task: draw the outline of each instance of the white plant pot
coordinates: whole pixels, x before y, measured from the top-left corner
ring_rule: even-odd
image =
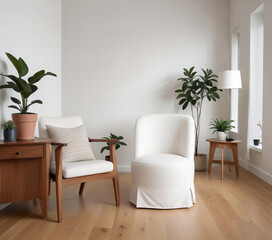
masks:
[[[226,140],[226,133],[224,132],[217,132],[217,140],[224,141]]]

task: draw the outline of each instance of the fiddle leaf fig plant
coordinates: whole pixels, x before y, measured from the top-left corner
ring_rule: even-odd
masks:
[[[184,77],[178,79],[182,84],[180,88],[175,91],[178,94],[176,98],[184,111],[188,107],[190,107],[192,116],[194,120],[195,128],[195,156],[199,155],[198,154],[198,145],[200,130],[200,121],[203,102],[206,97],[210,101],[215,101],[220,98],[219,91],[223,90],[219,89],[213,84],[217,82],[218,76],[214,74],[211,69],[205,69],[207,70],[202,69],[202,75],[198,75],[193,66],[189,70],[185,68],[183,70]]]
[[[12,81],[9,81],[5,84],[0,86],[0,89],[8,89],[6,88],[12,89],[16,92],[20,94],[21,99],[16,98],[11,96],[11,101],[17,105],[11,105],[7,107],[13,108],[17,110],[22,114],[27,114],[30,106],[34,104],[42,104],[42,101],[38,99],[36,100],[32,100],[30,103],[28,99],[34,92],[36,92],[38,88],[35,84],[39,82],[43,77],[48,75],[56,77],[57,75],[53,73],[49,72],[45,72],[45,70],[41,70],[37,72],[32,76],[27,79],[27,81],[22,78],[28,74],[29,70],[28,66],[22,58],[18,58],[18,59],[9,53],[6,53],[6,55],[17,71],[18,75],[17,77],[13,75],[0,74],[0,75],[8,78]]]

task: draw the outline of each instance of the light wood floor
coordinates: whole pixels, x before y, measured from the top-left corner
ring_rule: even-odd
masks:
[[[114,205],[114,194],[111,180],[105,180],[86,184],[85,191],[81,198],[78,194],[79,186],[73,186],[65,187],[63,193],[64,219],[61,224],[56,223],[55,184],[52,184],[52,191],[49,200],[49,217],[45,220],[41,219],[40,205],[38,201],[30,201],[13,204],[0,211],[0,240],[20,239],[59,239],[75,239],[114,240],[121,239],[126,240],[135,239],[139,240],[184,239],[230,239],[257,240],[272,239],[272,187],[243,169],[241,169],[240,177],[236,177],[234,169],[230,173],[226,167],[224,181],[220,181],[220,167],[214,167],[211,176],[203,172],[197,172],[195,177],[196,195],[196,205],[190,209],[164,210],[136,209],[128,200],[130,184],[130,174],[120,174],[121,205],[118,209]]]

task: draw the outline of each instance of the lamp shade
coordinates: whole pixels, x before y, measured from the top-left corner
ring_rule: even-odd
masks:
[[[242,88],[241,78],[241,74],[239,70],[227,70],[229,71],[224,71],[219,73],[218,79],[218,83],[217,87],[220,89],[235,89]]]

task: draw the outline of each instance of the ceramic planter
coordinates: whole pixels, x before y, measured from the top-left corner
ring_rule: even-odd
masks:
[[[11,129],[13,130],[5,129],[4,129],[3,133],[4,137],[4,141],[7,142],[15,142],[16,140],[17,133],[17,129]]]
[[[227,133],[223,132],[218,131],[217,134],[217,140],[221,141],[225,141],[226,139],[226,134]]]
[[[195,170],[198,171],[206,171],[207,169],[207,155],[205,154],[199,154],[196,156],[194,156],[195,166]]]
[[[17,113],[19,114],[12,114],[12,119],[17,129],[17,139],[20,140],[30,140],[34,139],[34,136],[37,119],[37,113],[23,114]]]

